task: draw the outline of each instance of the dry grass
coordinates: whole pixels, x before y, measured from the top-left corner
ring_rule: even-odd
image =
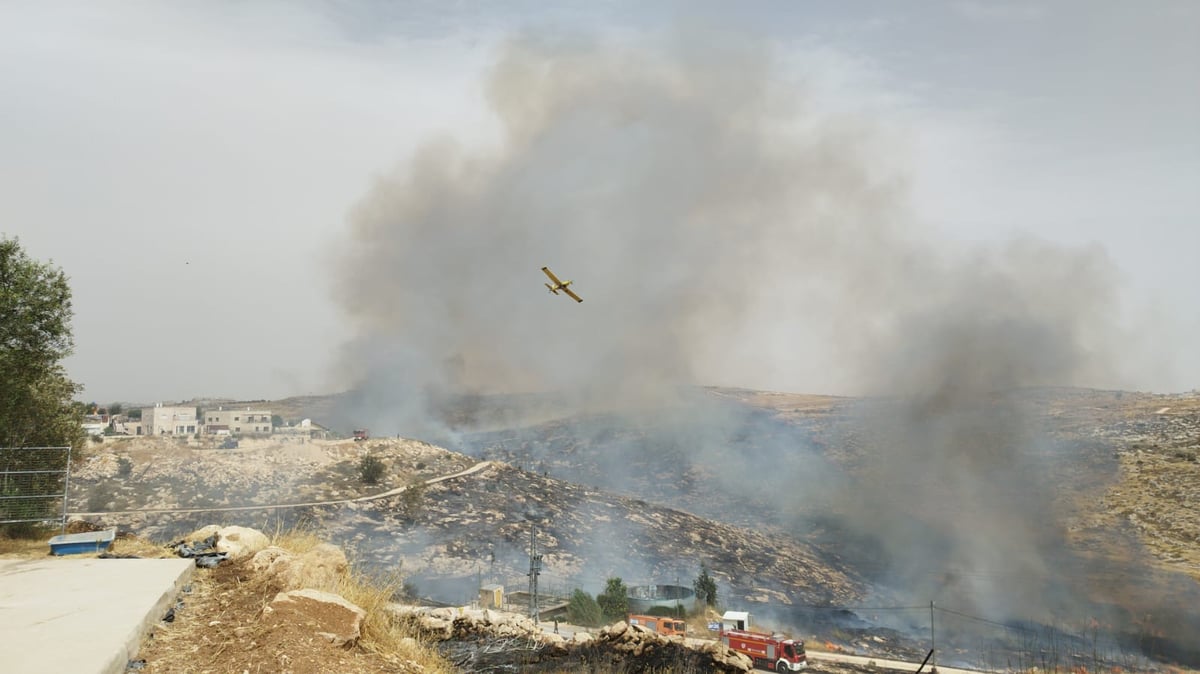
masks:
[[[361,628],[360,647],[394,663],[414,663],[430,674],[451,673],[456,670],[433,647],[403,625],[389,608],[402,589],[404,579],[399,570],[381,576],[369,574],[352,562],[348,570],[326,586],[313,589],[336,593],[367,612]],[[297,529],[277,532],[270,543],[295,554],[302,554],[325,542],[312,531]]]
[[[36,538],[32,539],[0,537],[0,558],[26,558],[38,556],[45,556],[49,554],[48,536],[44,538]]]

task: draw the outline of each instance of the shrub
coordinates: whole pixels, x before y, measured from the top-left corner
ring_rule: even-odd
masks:
[[[133,467],[133,463],[130,458],[123,456],[117,460],[118,468],[117,476],[123,479],[127,479],[132,476]]]
[[[363,483],[371,485],[377,484],[383,476],[385,472],[385,466],[382,460],[372,454],[368,454],[361,459],[359,465],[359,471],[360,477]]]

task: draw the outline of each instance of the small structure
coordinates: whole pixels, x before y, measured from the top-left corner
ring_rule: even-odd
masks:
[[[673,608],[691,605],[694,600],[695,594],[692,588],[678,585],[659,584],[655,585],[642,585],[628,587],[627,591],[629,611],[637,613],[647,613],[656,608]]]
[[[488,584],[481,586],[480,591],[479,600],[481,608],[490,608],[499,609],[503,604],[504,586],[499,584]]]
[[[748,630],[750,623],[750,614],[746,612],[728,610],[722,616],[722,622],[721,627],[725,630]]]
[[[98,553],[106,550],[112,545],[116,535],[116,528],[100,531],[58,535],[51,538],[49,542],[52,554],[61,556],[62,555],[90,553]]]

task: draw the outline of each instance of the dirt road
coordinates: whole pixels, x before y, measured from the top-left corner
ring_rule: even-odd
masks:
[[[373,501],[397,495],[410,488],[406,485],[377,494],[346,499],[292,503],[194,508],[157,508],[95,512],[72,512],[67,514],[68,517],[92,517],[97,516],[166,513],[176,513],[180,514],[191,513],[248,511],[308,507],[335,505]],[[476,473],[491,465],[491,461],[482,461],[462,471],[425,480],[424,485],[431,485]]]

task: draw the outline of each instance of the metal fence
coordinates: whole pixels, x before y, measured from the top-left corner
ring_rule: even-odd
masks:
[[[26,447],[22,448],[0,448],[0,524],[23,523],[58,522],[65,531],[71,447]]]

